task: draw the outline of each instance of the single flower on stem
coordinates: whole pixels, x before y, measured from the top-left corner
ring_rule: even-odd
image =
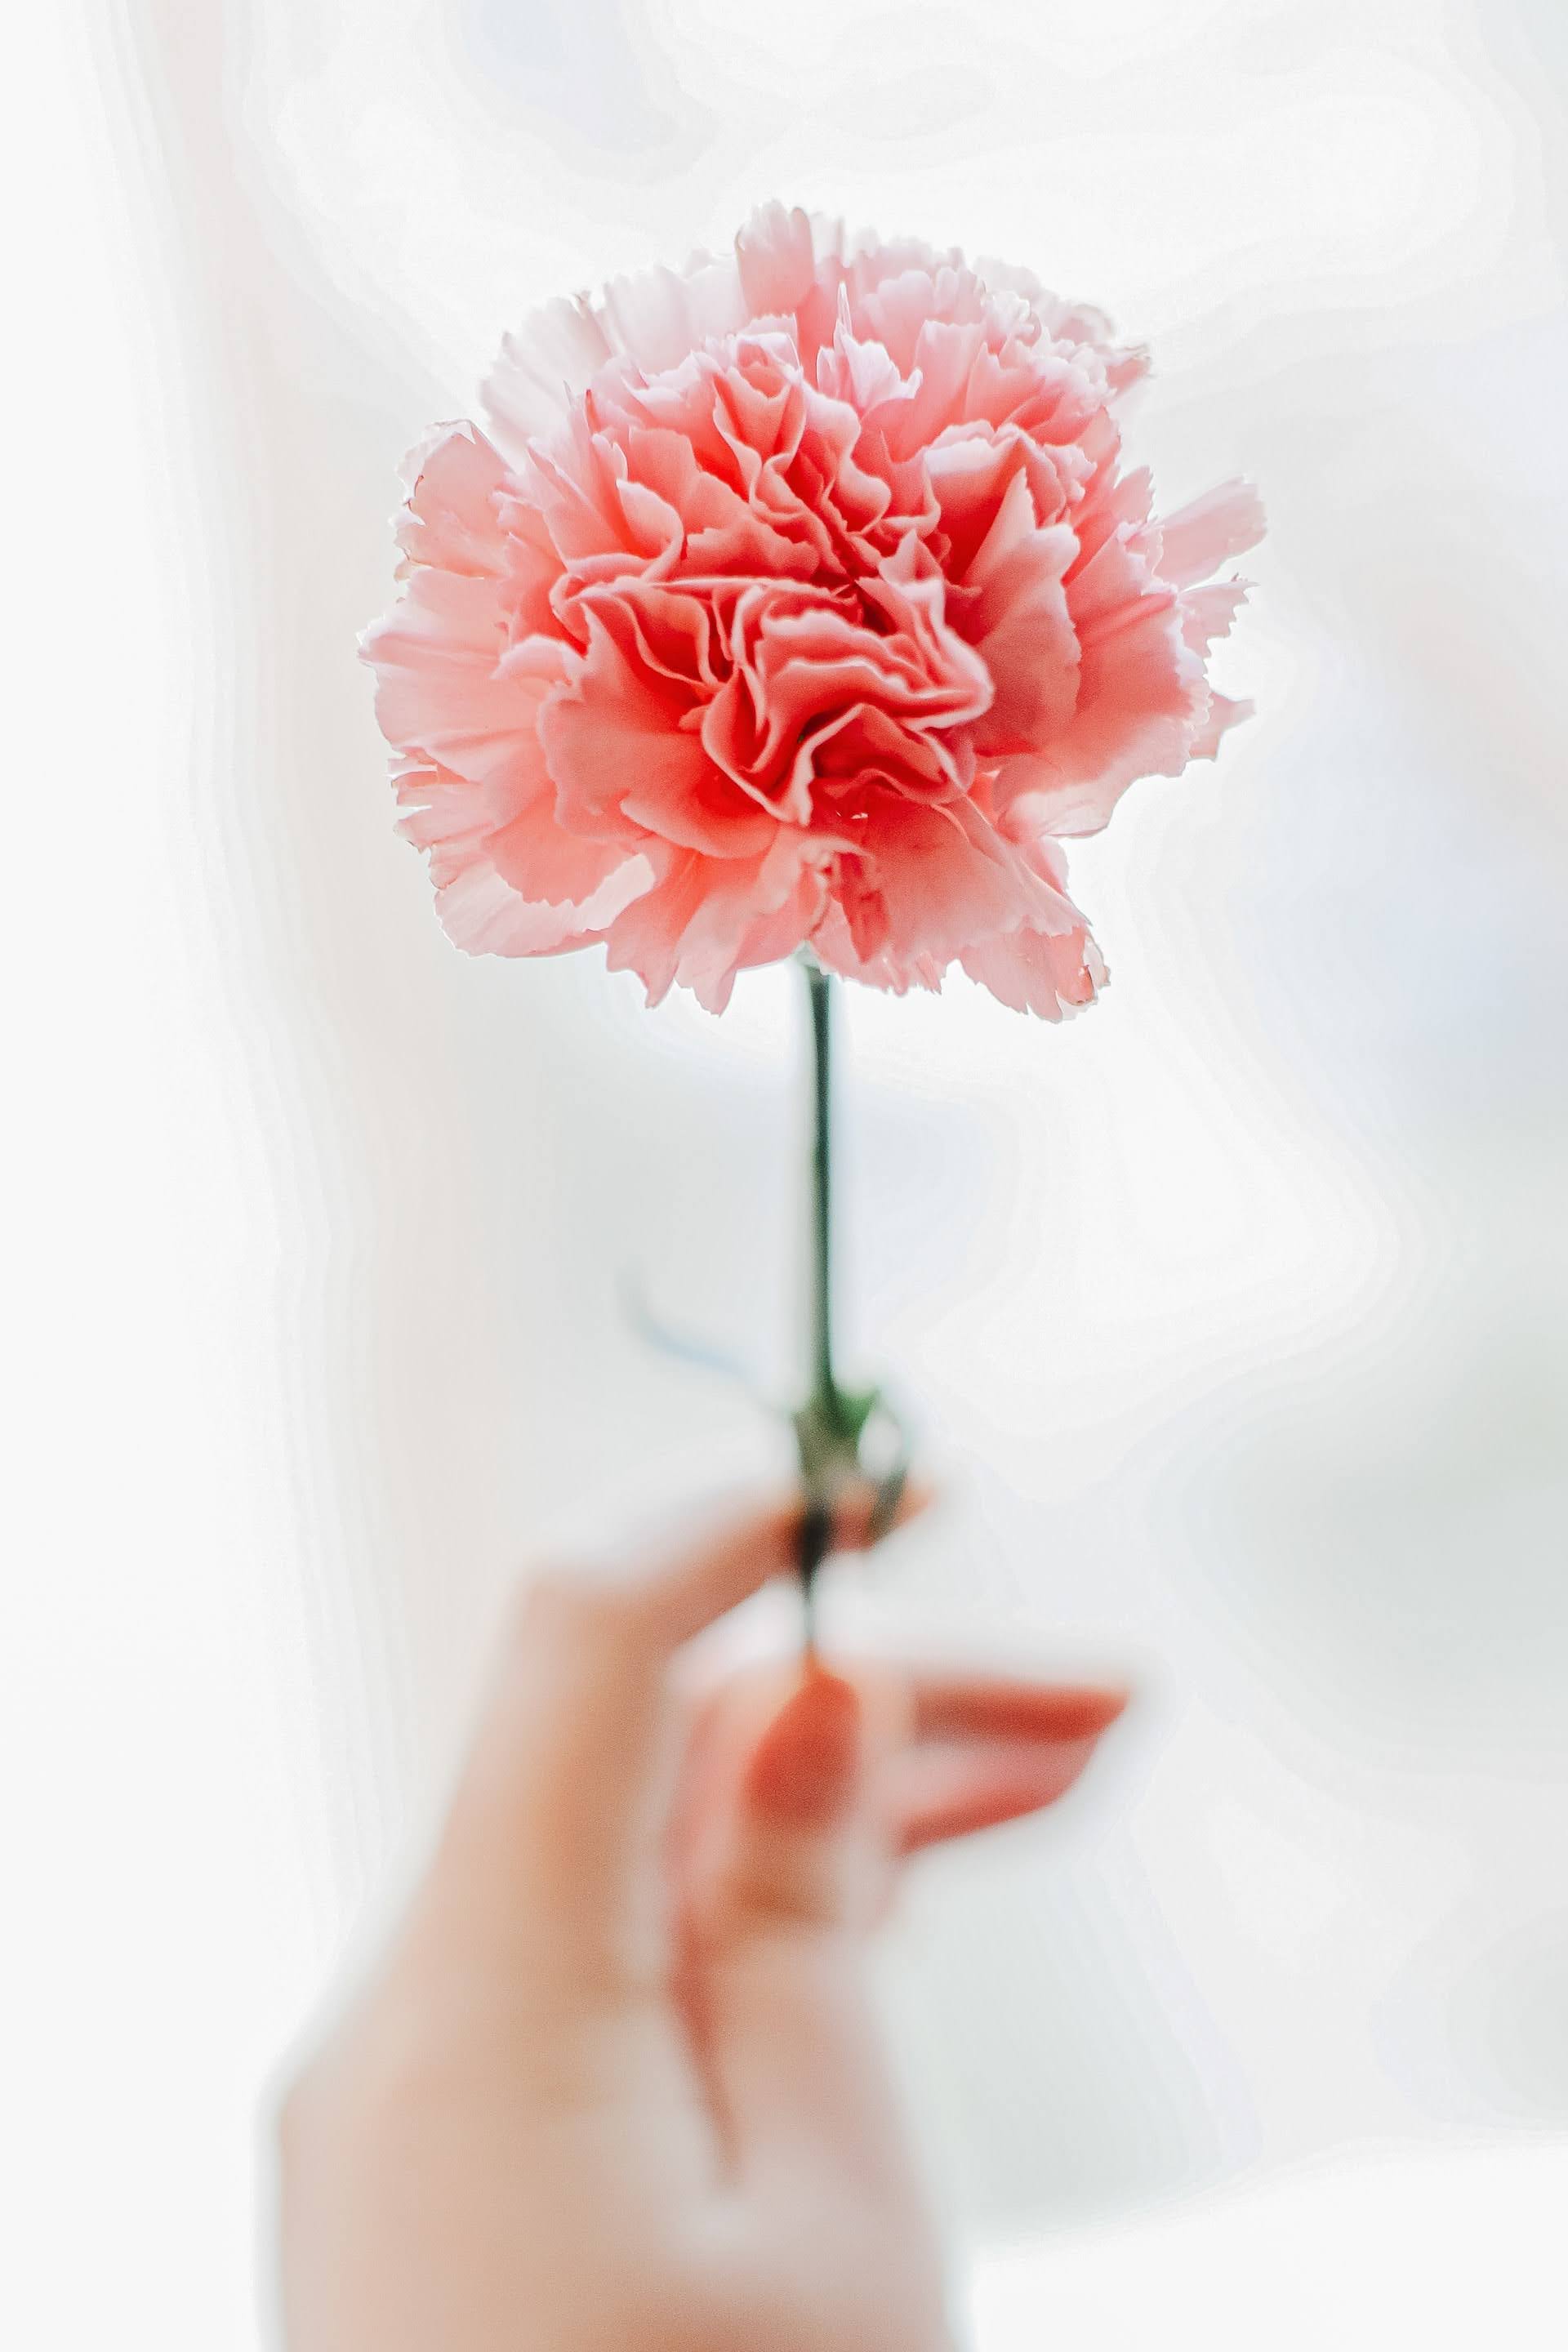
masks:
[[[1130,783],[1211,756],[1245,708],[1213,687],[1208,658],[1247,592],[1219,570],[1262,534],[1256,494],[1235,481],[1161,519],[1147,471],[1123,466],[1121,403],[1147,365],[1096,310],[1060,300],[1026,272],[905,240],[882,242],[773,204],[753,215],[727,256],[615,280],[599,298],[552,302],[508,339],[484,393],[489,424],[443,426],[415,456],[400,530],[402,599],[366,640],[405,835],[428,854],[442,922],[463,949],[524,958],[602,943],[609,969],[637,972],[654,1003],[678,983],[720,1013],[742,971],[804,953],[810,979],[817,1116],[812,1383],[795,1420],[808,1503],[801,1564],[809,1588],[833,1487],[858,1467],[879,1400],[843,1389],[831,1360],[827,1076],[832,976],[887,990],[937,989],[956,966],[1012,1008],[1054,1021],[1094,1000],[1106,966],[1068,890],[1064,841],[1103,827]]]

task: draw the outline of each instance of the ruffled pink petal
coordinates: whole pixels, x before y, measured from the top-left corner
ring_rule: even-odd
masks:
[[[1038,527],[1027,478],[1020,469],[1004,495],[994,521],[962,583],[972,593],[964,625],[994,683],[992,705],[974,730],[974,749],[983,757],[1014,754],[1060,738],[1070,726],[1079,698],[1081,654],[1064,581],[1079,551],[1077,537],[1068,524]]]
[[[886,952],[895,964],[912,964],[926,958],[942,969],[973,942],[1020,924],[1040,900],[1041,886],[1014,848],[965,800],[936,806],[907,801],[884,790],[872,793],[864,823],[857,827],[858,850],[838,859],[838,871],[856,907],[851,936],[858,932],[858,956]]]
[[[772,819],[714,766],[699,735],[680,726],[685,699],[678,683],[629,656],[598,612],[588,610],[589,647],[567,681],[550,691],[541,713],[540,734],[555,793],[555,817],[566,833],[622,843],[628,854],[648,836],[712,856],[736,858],[764,852],[775,831]]]
[[[735,258],[701,257],[683,274],[662,267],[614,279],[606,286],[598,315],[612,348],[648,373],[674,368],[708,340],[739,332],[751,316]]]
[[[1025,846],[1019,853],[1040,886],[1026,921],[1015,929],[975,943],[961,958],[965,971],[1011,1009],[1056,1021],[1092,1002],[1108,977],[1102,959],[1084,919],[1067,894],[1066,860],[1056,842],[1042,838]]]
[[[1221,742],[1227,730],[1252,716],[1254,708],[1250,700],[1237,700],[1215,692],[1211,695],[1208,714],[1194,737],[1189,756],[1194,759],[1212,759],[1216,756]]]
[[[1081,643],[1080,693],[1071,726],[1047,751],[1005,761],[996,784],[997,805],[1006,813],[1008,831],[1020,834],[1030,824],[1057,837],[1082,836],[1103,829],[1125,789],[1143,776],[1179,774],[1192,754],[1192,741],[1207,709],[1201,659],[1185,647],[1176,604],[1152,597],[1135,604],[1114,630]]]
[[[404,471],[410,493],[397,526],[397,542],[408,563],[468,574],[496,575],[507,569],[508,540],[498,508],[510,478],[500,454],[474,425],[461,423],[439,427],[405,459]]]
[[[401,810],[399,832],[427,854],[441,920],[458,944],[473,952],[536,953],[584,940],[610,919],[650,877],[642,860],[627,860],[622,846],[576,840],[554,825],[547,779],[539,766],[540,787],[531,797],[525,786],[510,802],[497,808],[499,796],[435,765],[411,761],[401,765],[394,780]]]
[[[1238,479],[1218,488],[1185,506],[1161,523],[1158,570],[1162,578],[1182,588],[1207,578],[1221,562],[1251,550],[1265,534],[1266,520],[1259,497],[1251,484]]]
[[[940,600],[940,584],[898,579],[894,566],[878,583],[878,604],[894,626],[878,633],[823,599],[759,588],[748,591],[737,604],[731,637],[734,674],[703,717],[703,740],[729,773],[769,788],[793,770],[797,746],[829,740],[857,713],[877,714],[889,724],[884,730],[868,719],[881,752],[897,760],[906,743],[912,774],[928,782],[952,772],[936,754],[939,733],[977,717],[990,698],[989,680],[969,648],[942,626],[931,603]]]
[[[366,635],[365,654],[377,671],[376,715],[384,732],[398,751],[422,755],[479,785],[503,779],[519,764],[530,769],[535,760],[539,681],[500,674],[506,633],[494,577],[421,569],[416,570],[395,613]]]
[[[679,516],[657,493],[633,479],[626,448],[607,433],[593,431],[585,416],[574,419],[569,435],[531,447],[524,478],[563,566],[587,581],[637,574],[652,564],[668,568],[683,538]]]
[[[556,906],[530,903],[520,896],[493,867],[481,859],[465,866],[437,889],[437,914],[449,938],[464,951],[517,957],[552,954],[592,944],[605,937],[626,901],[645,887],[648,869],[643,860],[633,860],[618,869],[582,904]]]
[[[607,968],[632,971],[644,982],[650,1003],[657,1003],[677,982],[690,988],[708,1011],[723,1011],[741,969],[785,955],[803,942],[821,899],[821,883],[802,834],[781,830],[761,857],[716,860],[689,850],[670,856],[653,886],[620,912],[607,932]]]
[[[1110,320],[1093,305],[1069,303],[1048,290],[1033,272],[986,255],[976,263],[977,273],[990,289],[1009,290],[1023,299],[1050,341],[1093,355],[1113,394],[1121,394],[1149,373],[1148,352],[1141,346],[1125,346],[1116,341]]]
[[[531,441],[558,430],[569,418],[574,403],[613,355],[613,348],[592,305],[582,296],[570,299],[556,298],[532,313],[517,334],[505,336],[499,359],[482,388],[482,399],[499,444],[513,460],[521,461]]]
[[[1107,520],[1068,581],[1068,596],[1079,655],[1079,692],[1070,722],[1058,736],[1005,763],[995,786],[997,806],[1016,834],[1028,822],[1056,835],[1080,835],[1102,829],[1129,784],[1145,776],[1180,773],[1208,707],[1203,660],[1186,643],[1181,603],[1171,589],[1152,577],[1133,529]]]
[[[1215,643],[1227,635],[1247,594],[1250,583],[1238,579],[1186,589],[1181,598],[1184,636],[1188,646],[1200,654],[1206,654]]]
[[[940,962],[929,956],[901,956],[857,938],[841,893],[829,901],[809,935],[812,951],[827,971],[889,993],[905,994],[914,988],[939,993],[950,961]]]
[[[1099,949],[1082,924],[1073,933],[1063,935],[1046,934],[1025,928],[984,941],[966,950],[960,960],[967,974],[1010,1009],[1055,1022],[1093,1002],[1108,978]]]
[[[816,258],[811,218],[798,208],[789,212],[776,201],[757,210],[735,240],[737,264],[743,295],[751,319],[789,316],[810,296],[816,280]]]

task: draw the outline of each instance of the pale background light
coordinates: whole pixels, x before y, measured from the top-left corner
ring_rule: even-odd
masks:
[[[394,464],[431,416],[462,412],[501,329],[543,294],[719,240],[769,194],[1026,261],[1156,347],[1136,433],[1172,502],[1238,468],[1263,483],[1273,526],[1223,681],[1260,704],[1215,769],[1137,792],[1073,872],[1115,972],[1105,1004],[1065,1032],[1024,1024],[966,988],[934,1004],[855,999],[847,1160],[857,1349],[896,1372],[951,1489],[942,1519],[832,1602],[835,1638],[1127,1667],[1142,1699],[1070,1808],[926,1869],[885,1954],[885,1988],[920,2126],[975,2275],[980,2352],[1047,2343],[1077,2294],[1130,2343],[1293,2343],[1262,2321],[1289,2244],[1344,2273],[1335,2342],[1474,2342],[1478,2284],[1502,2267],[1558,2342],[1543,2183],[1568,2171],[1568,803],[1563,776],[1567,21],[1554,0],[1122,0],[1111,6],[706,0],[223,0],[64,1],[15,37],[6,163],[25,334],[9,362],[8,1295],[13,1361],[2,1763],[9,1895],[3,2015],[16,2242],[0,2280],[0,2336],[30,2348],[258,2347],[263,2103],[283,2052],[437,1802],[499,1599],[531,1550],[780,1463],[779,1441],[742,1400],[647,1355],[621,1314],[623,1274],[786,1383],[793,1357],[799,1133],[791,975],[757,975],[719,1025],[683,1002],[652,1014],[589,958],[531,968],[466,962],[440,940],[416,859],[395,839],[355,634],[386,598]]]

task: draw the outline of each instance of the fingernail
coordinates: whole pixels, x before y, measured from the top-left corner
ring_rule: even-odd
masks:
[[[826,1829],[847,1811],[857,1785],[860,1747],[860,1701],[854,1685],[822,1669],[810,1669],[764,1731],[746,1773],[746,1795],[752,1807],[775,1823],[803,1829]]]

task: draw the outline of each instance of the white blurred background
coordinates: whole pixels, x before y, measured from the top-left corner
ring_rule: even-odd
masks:
[[[1568,2323],[1550,2227],[1568,2190],[1568,802],[1563,790],[1568,17],[1558,0],[59,0],[12,29],[5,160],[21,331],[7,366],[6,1179],[11,1399],[0,1763],[7,1898],[0,2011],[16,2242],[0,2274],[0,2337],[31,2351],[250,2352],[267,2340],[258,2221],[268,2084],[438,1794],[500,1593],[549,1530],[603,1535],[680,1494],[780,1466],[780,1441],[741,1399],[645,1351],[621,1316],[623,1273],[786,1382],[797,1341],[800,1133],[793,976],[751,978],[721,1024],[575,961],[469,963],[440,938],[417,859],[396,840],[355,634],[387,598],[395,462],[430,418],[463,413],[501,330],[543,295],[726,237],[770,194],[1026,263],[1155,348],[1135,434],[1170,504],[1238,469],[1262,483],[1273,526],[1222,681],[1260,706],[1215,768],[1135,791],[1073,872],[1115,974],[1104,1004],[1067,1031],[1025,1023],[964,987],[937,1003],[854,998],[846,1151],[854,1343],[896,1373],[950,1490],[940,1518],[829,1602],[833,1638],[1131,1670],[1140,1703],[1059,1813],[926,1866],[885,1955],[889,2014],[974,2291],[979,2352],[1048,2345],[1561,2344]]]

